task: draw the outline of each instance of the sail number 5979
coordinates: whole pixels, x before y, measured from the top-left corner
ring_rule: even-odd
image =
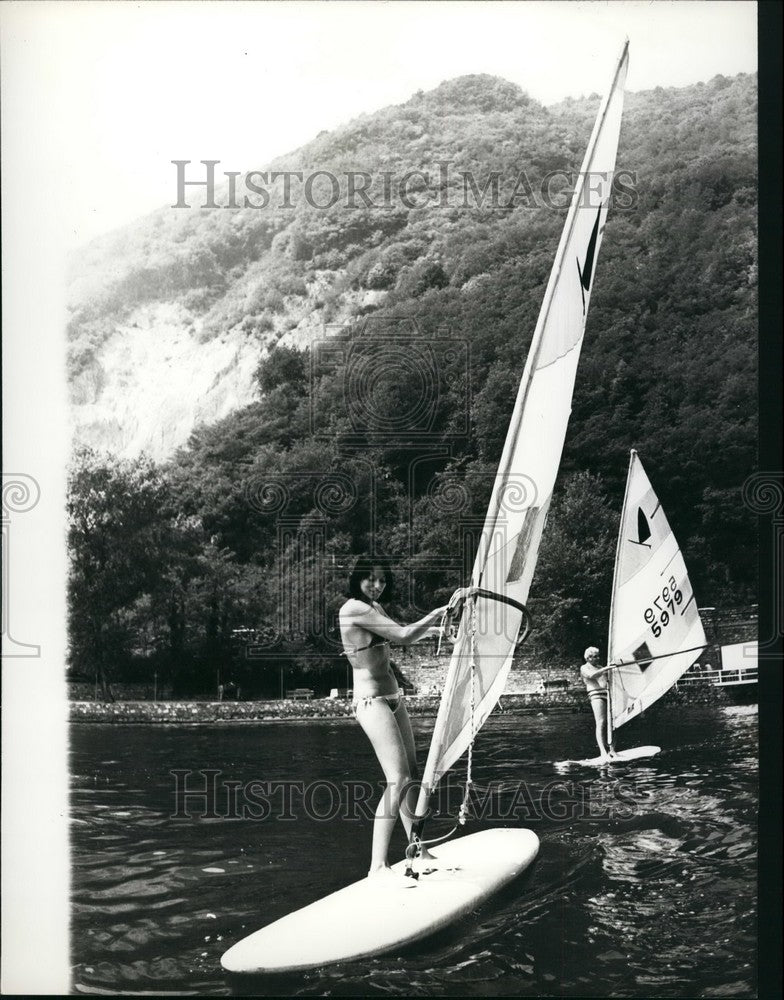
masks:
[[[678,588],[674,577],[670,577],[668,585],[663,588],[661,594],[655,597],[650,607],[646,608],[644,615],[645,622],[650,626],[654,636],[658,638],[674,617],[675,608],[683,603],[683,592]]]

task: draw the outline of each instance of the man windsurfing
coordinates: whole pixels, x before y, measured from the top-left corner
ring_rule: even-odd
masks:
[[[580,675],[585,685],[595,720],[595,735],[602,762],[615,758],[616,754],[612,744],[607,742],[607,717],[609,709],[609,692],[607,674],[614,666],[599,667],[600,653],[598,647],[592,646],[586,649],[584,653],[584,662],[580,668]]]

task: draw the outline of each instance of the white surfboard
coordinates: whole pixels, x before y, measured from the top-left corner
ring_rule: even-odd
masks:
[[[616,756],[609,760],[604,760],[600,757],[587,759],[562,761],[556,763],[556,767],[561,768],[572,766],[601,766],[617,764],[654,756],[661,751],[661,747],[649,745],[636,747],[616,752]]]
[[[454,870],[442,868],[415,881],[402,879],[400,888],[380,879],[363,879],[278,920],[238,942],[221,957],[221,964],[227,972],[250,974],[291,972],[343,961],[352,961],[400,949],[433,933],[466,914],[529,867],[538,852],[539,840],[532,830],[503,828],[484,831],[437,846],[432,851],[442,864],[453,866]],[[399,862],[394,869],[403,873],[406,862]],[[420,871],[425,864],[417,861]]]

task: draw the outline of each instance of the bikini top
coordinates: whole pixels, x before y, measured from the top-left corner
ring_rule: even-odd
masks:
[[[357,653],[375,646],[390,645],[389,641],[376,634],[372,634],[370,642],[364,646],[356,647],[350,652]],[[375,610],[379,611],[392,623],[394,623],[390,616],[382,609],[376,606]],[[342,655],[348,655],[348,650],[346,650]]]
[[[376,646],[385,645],[389,645],[389,640],[383,639],[381,636],[373,634],[370,642],[364,646],[356,647],[352,650],[353,653],[357,653],[366,649]]]

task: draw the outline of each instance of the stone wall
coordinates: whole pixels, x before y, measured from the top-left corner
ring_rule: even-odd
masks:
[[[549,670],[544,666],[532,663],[521,657],[515,659],[504,690],[507,695],[525,695],[543,692],[545,682],[563,681],[576,695],[585,692],[578,671],[579,661],[571,668],[552,664]],[[420,694],[438,693],[442,690],[449,663],[449,652],[443,650],[440,656],[429,650],[419,650],[415,649],[393,650],[393,659]]]
[[[73,723],[108,723],[137,724],[142,723],[187,724],[230,722],[263,722],[350,718],[353,712],[348,700],[323,698],[306,701],[285,700],[234,702],[175,702],[119,701],[108,703],[97,701],[75,701],[70,704],[70,718]],[[505,694],[493,714],[524,714],[546,712],[591,712],[583,691],[568,690],[547,693]],[[675,703],[722,703],[727,701],[726,692],[707,684],[701,687],[693,686],[669,691],[663,700]],[[438,709],[439,697],[409,697],[406,703],[411,716],[434,716]]]
[[[293,721],[316,719],[332,719],[351,718],[352,711],[351,703],[344,699],[325,699],[305,701],[288,700],[233,702],[177,702],[119,701],[108,703],[92,701],[72,702],[70,708],[71,721],[77,723],[166,723],[185,724],[225,722]],[[547,696],[537,695],[504,695],[494,712],[502,714],[509,712],[513,714],[554,710],[574,712],[588,710],[585,700],[564,691]],[[434,716],[437,712],[440,698],[435,697],[409,697],[406,703],[411,716]]]

